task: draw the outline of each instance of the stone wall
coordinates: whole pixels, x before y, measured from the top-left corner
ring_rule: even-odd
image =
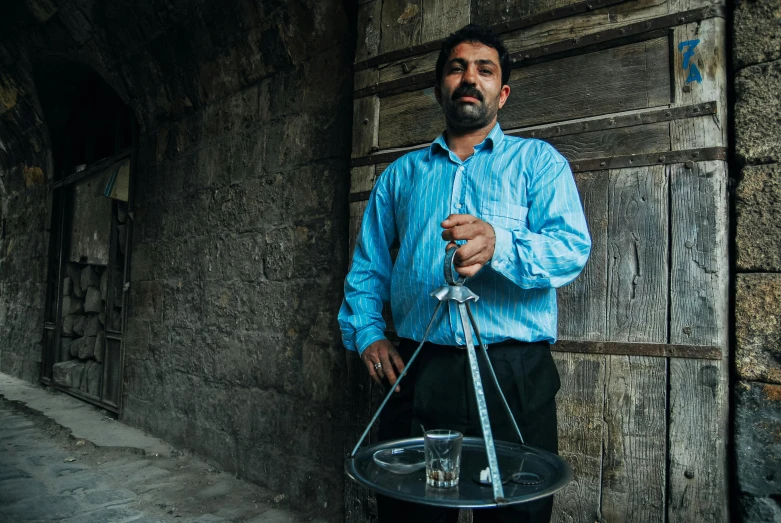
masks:
[[[40,376],[46,282],[46,269],[50,204],[46,184],[51,178],[51,156],[49,152],[48,129],[43,122],[42,113],[34,93],[34,88],[25,57],[14,58],[5,46],[0,43],[0,372],[9,373],[29,381],[37,381]]]
[[[733,37],[733,63],[735,74],[735,148],[737,160],[741,166],[736,196],[736,265],[737,271],[735,307],[736,327],[736,368],[734,428],[738,492],[736,512],[744,522],[781,521],[781,366],[781,42],[781,7],[777,0],[740,0],[735,3]]]
[[[197,2],[151,0],[132,4],[86,0],[28,0],[0,8],[0,55],[11,79],[31,77],[31,64],[39,54],[53,53],[84,64],[99,74],[133,110],[140,129],[136,178],[124,370],[124,420],[195,452],[242,476],[285,494],[292,503],[340,520],[343,484],[345,356],[335,321],[346,267],[352,75],[355,2],[332,0],[208,0]],[[13,177],[14,190],[3,189],[3,219],[27,212],[25,220],[13,221],[1,241],[0,370],[34,379],[38,377],[47,238],[44,232],[46,181],[51,165],[0,158],[3,180]],[[19,146],[25,154],[51,158],[45,144]],[[0,82],[0,108],[11,98]],[[37,120],[20,113],[12,125]],[[39,168],[43,173],[26,175],[25,164]],[[35,100],[34,83],[24,91]],[[26,258],[4,255],[14,249]],[[0,133],[10,125],[0,120]]]

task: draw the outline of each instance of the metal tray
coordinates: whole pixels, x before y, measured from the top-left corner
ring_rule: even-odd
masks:
[[[374,453],[380,450],[406,448],[423,449],[423,438],[386,441],[360,449],[354,457],[345,459],[345,469],[348,476],[363,486],[375,492],[395,499],[437,506],[459,508],[484,508],[497,507],[491,486],[478,484],[472,478],[488,466],[484,439],[474,437],[464,437],[463,442],[459,485],[452,488],[439,488],[427,486],[425,479],[425,469],[407,474],[395,474],[378,466],[373,459]],[[524,503],[553,494],[567,485],[572,478],[572,469],[562,458],[549,452],[528,446],[500,441],[494,441],[501,475],[508,476],[520,471],[539,475],[541,482],[534,484],[522,484],[511,481],[504,485],[504,494],[508,504]]]

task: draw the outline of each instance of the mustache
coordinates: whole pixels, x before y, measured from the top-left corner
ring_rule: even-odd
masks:
[[[454,101],[462,97],[467,96],[475,98],[482,102],[485,100],[481,92],[475,87],[471,85],[462,85],[453,92],[453,93],[450,99]]]

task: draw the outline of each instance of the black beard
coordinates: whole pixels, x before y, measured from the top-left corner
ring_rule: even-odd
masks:
[[[443,100],[443,109],[447,120],[452,127],[465,130],[478,129],[482,128],[489,124],[496,115],[497,110],[493,108],[492,104],[486,102],[484,96],[474,85],[460,85],[453,93],[449,100]],[[473,104],[467,103],[458,104],[458,100],[466,96],[473,97],[480,102]]]
[[[489,106],[483,102],[476,104],[460,104],[448,101],[444,105],[444,110],[446,119],[453,127],[466,130],[473,129],[478,129],[484,127],[491,121],[493,116],[489,114]]]

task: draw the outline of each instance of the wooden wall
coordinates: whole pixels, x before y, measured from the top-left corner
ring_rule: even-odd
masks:
[[[575,480],[555,498],[554,522],[726,522],[727,314],[727,220],[725,23],[722,4],[705,0],[497,0],[372,0],[360,2],[356,59],[350,228],[355,238],[372,184],[388,163],[408,151],[427,146],[443,129],[444,120],[433,93],[434,65],[442,39],[470,21],[494,26],[502,35],[512,57],[511,97],[498,117],[506,133],[548,140],[571,162],[594,241],[590,262],[578,280],[559,291],[559,342],[552,348],[563,382],[558,398],[560,451],[575,469]],[[376,395],[359,360],[350,354],[353,431],[358,435],[377,405]],[[346,481],[347,522],[371,521],[377,515],[371,494]]]

